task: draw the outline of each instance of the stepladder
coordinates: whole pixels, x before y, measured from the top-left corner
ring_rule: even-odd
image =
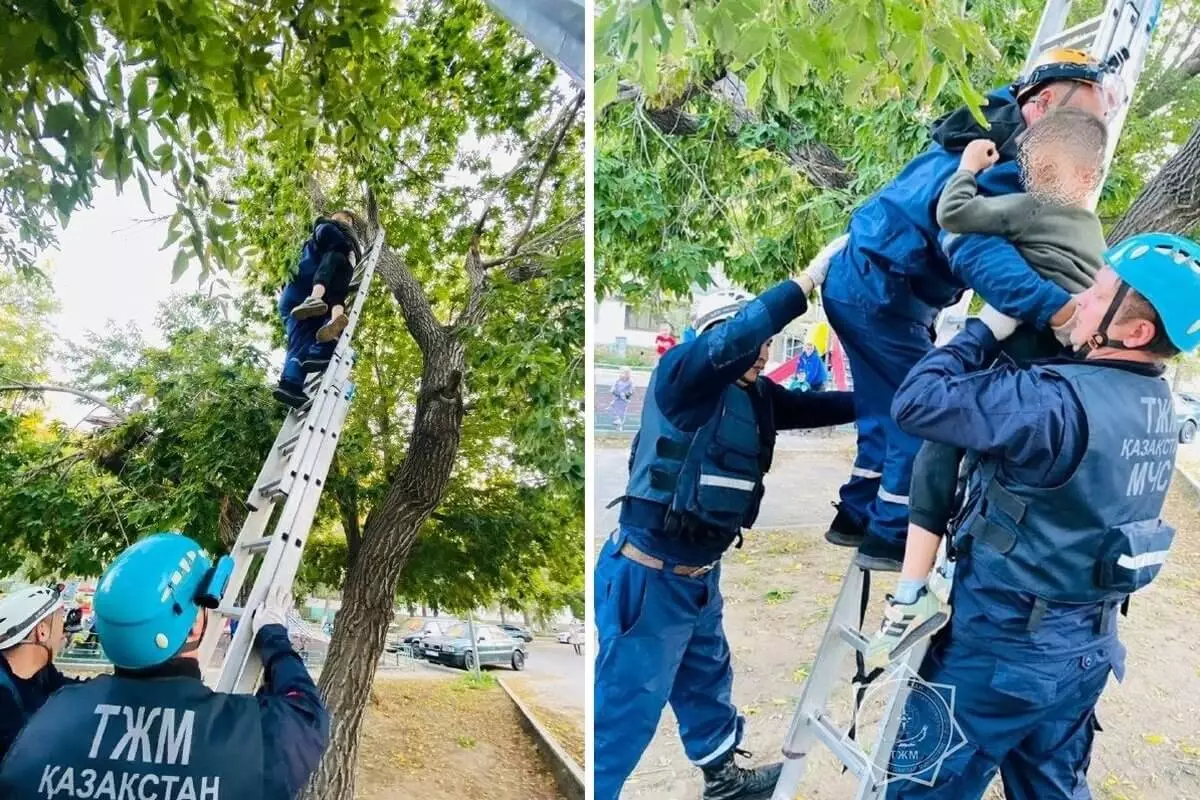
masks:
[[[932,733],[938,738],[926,740],[929,730],[917,734],[921,739],[906,747],[901,735],[904,708],[913,690],[932,691],[916,675],[930,644],[928,637],[920,640],[886,664],[868,668],[865,652],[870,641],[863,628],[869,605],[871,573],[855,564],[852,557],[783,745],[784,765],[771,800],[793,800],[799,790],[811,757],[820,745],[825,747],[858,782],[854,800],[875,800],[884,796],[888,783],[894,780],[930,781],[929,774],[937,768],[938,747],[944,737],[953,748],[957,732],[952,724]],[[851,717],[838,720],[829,708],[839,690],[851,699]],[[856,670],[849,685],[843,684],[846,660],[853,654]],[[892,751],[915,754],[911,763],[893,764]],[[873,742],[864,747],[861,739],[874,728]],[[930,695],[931,702],[942,702]]]
[[[1027,72],[1045,53],[1059,47],[1084,50],[1101,63],[1109,65],[1118,104],[1106,121],[1109,134],[1104,164],[1107,173],[1134,98],[1135,90],[1144,68],[1151,40],[1160,18],[1162,0],[1108,0],[1101,14],[1070,25],[1073,0],[1048,0],[1023,68]],[[973,292],[967,290],[958,303],[940,313],[936,326],[938,343],[946,341],[964,325]],[[1090,199],[1090,207],[1094,209],[1098,203],[1100,189]]]
[[[224,651],[215,687],[219,692],[253,693],[261,676],[262,664],[254,646],[251,616],[275,587],[292,587],[355,390],[351,375],[356,355],[352,341],[383,246],[384,234],[380,229],[357,271],[358,288],[348,309],[348,320],[324,372],[309,375],[304,387],[311,400],[303,407],[289,411],[266,457],[246,501],[247,516],[230,552],[235,567],[201,643],[199,655],[202,670],[212,665],[224,633],[226,618],[239,621]]]

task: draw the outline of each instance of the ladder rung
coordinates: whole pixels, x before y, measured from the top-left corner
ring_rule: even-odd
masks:
[[[280,497],[286,494],[280,487],[283,479],[277,479],[257,487],[257,492],[264,497]]]
[[[1091,40],[1099,30],[1104,20],[1104,15],[1100,15],[1064,30],[1045,40],[1041,47],[1042,52],[1055,48],[1086,43],[1090,44]]]
[[[273,539],[271,536],[267,536],[247,542],[241,548],[250,553],[266,551],[268,549]]]
[[[869,644],[869,640],[858,631],[846,626],[841,626],[838,630],[839,635],[847,644],[860,653],[864,653]]]
[[[850,772],[860,779],[866,774],[870,774],[869,759],[865,753],[858,748],[846,742],[842,731],[834,726],[822,715],[809,715],[808,722],[815,734]],[[789,758],[796,757],[785,752]]]
[[[218,614],[227,617],[237,619],[241,619],[244,613],[245,609],[239,606],[219,606],[214,612]]]
[[[282,442],[277,448],[281,455],[286,456],[292,453],[304,432],[300,432]]]

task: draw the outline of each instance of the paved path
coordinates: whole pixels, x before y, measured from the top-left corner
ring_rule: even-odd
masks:
[[[814,527],[824,526],[832,519],[834,512],[829,503],[837,498],[837,490],[848,476],[832,466],[844,460],[827,458],[834,453],[852,461],[854,449],[854,435],[836,434],[827,438],[823,435],[781,436],[773,466],[766,479],[766,496],[755,529]],[[606,505],[624,491],[627,479],[628,445],[621,447],[597,447],[595,451],[595,469],[593,487],[596,503],[597,524],[596,531],[598,538],[605,536],[617,525],[618,508],[605,509]]]

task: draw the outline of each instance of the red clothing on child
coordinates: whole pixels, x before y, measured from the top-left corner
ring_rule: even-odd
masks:
[[[656,338],[656,345],[657,355],[660,357],[668,350],[677,344],[676,338],[672,335],[658,334]]]

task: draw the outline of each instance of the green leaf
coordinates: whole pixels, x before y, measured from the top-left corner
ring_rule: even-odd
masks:
[[[782,73],[779,63],[777,62],[772,73],[772,87],[774,92],[775,104],[778,108],[785,110],[788,109],[788,83]]]
[[[644,93],[648,96],[653,96],[658,90],[658,74],[659,56],[658,51],[652,42],[650,29],[643,24],[641,28],[641,39],[639,45],[638,52],[640,71],[640,82]]]
[[[756,67],[746,79],[747,95],[747,105],[752,109],[758,109],[767,75],[767,71],[764,64],[759,63]]]
[[[131,122],[130,131],[132,135],[134,150],[140,161],[148,168],[152,168],[157,165],[150,150],[148,138],[148,127],[144,120],[137,119]]]
[[[121,104],[124,98],[122,82],[122,75],[119,61],[115,57],[111,62],[105,78],[105,86],[112,101],[117,104]]]
[[[949,70],[943,62],[939,61],[934,64],[931,70],[921,100],[922,105],[928,106],[933,104],[944,87],[949,77]]]
[[[188,268],[189,262],[189,258],[185,249],[181,247],[178,251],[173,263],[172,274],[172,283],[178,282]]]
[[[890,2],[888,8],[889,18],[895,28],[899,31],[906,34],[915,34],[921,32],[924,28],[924,18],[918,10],[911,5],[910,0],[899,0],[899,2]]]
[[[44,116],[43,135],[49,137],[58,137],[77,128],[77,115],[75,105],[70,102],[62,102],[54,105],[47,109]]]
[[[147,208],[148,209],[152,210],[148,182],[144,173],[139,170],[136,175],[143,198]]]
[[[773,39],[774,30],[768,23],[761,21],[756,21],[747,26],[740,34],[733,49],[733,54],[743,61],[748,63],[767,47]]]
[[[619,77],[615,69],[609,71],[595,82],[594,93],[595,113],[598,114],[616,99],[619,86]]]
[[[143,70],[137,74],[132,83],[129,94],[128,101],[128,110],[131,118],[136,118],[147,107],[149,99],[148,86],[148,70]]]
[[[871,80],[875,76],[876,70],[872,64],[864,62],[856,65],[849,72],[843,94],[843,101],[846,105],[853,106],[857,105],[862,101],[864,92]]]

